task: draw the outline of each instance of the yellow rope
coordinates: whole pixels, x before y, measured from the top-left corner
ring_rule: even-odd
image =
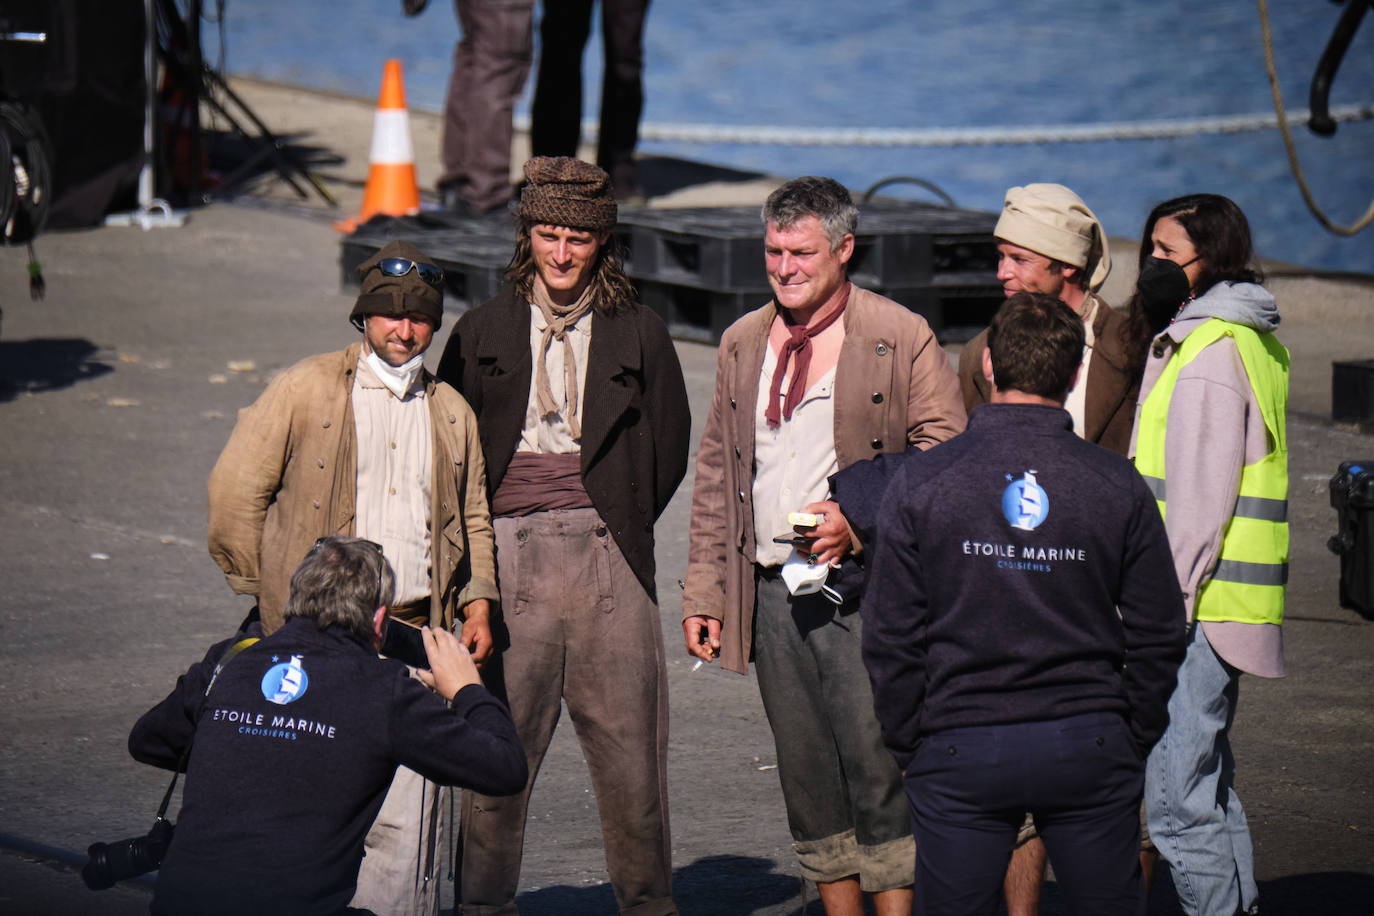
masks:
[[[1353,236],[1374,222],[1374,200],[1360,219],[1350,227],[1335,223],[1323,212],[1314,199],[1307,184],[1299,163],[1296,149],[1288,123],[1276,70],[1273,47],[1266,0],[1257,0],[1263,36],[1266,67],[1279,124],[1290,165],[1305,202],[1309,209],[1324,227],[1335,234]]]

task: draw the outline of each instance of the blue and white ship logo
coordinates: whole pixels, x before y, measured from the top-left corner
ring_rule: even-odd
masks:
[[[1002,496],[1002,510],[1009,524],[1015,528],[1028,531],[1036,529],[1046,518],[1049,510],[1049,496],[1036,480],[1036,471],[1032,469],[1025,472],[1021,479],[1012,481],[1005,489]],[[1012,475],[1006,475],[1010,481]]]
[[[261,683],[262,694],[269,702],[279,705],[285,705],[303,696],[308,688],[309,679],[301,664],[302,659],[300,655],[293,655],[289,663],[282,663],[274,666],[266,672]]]

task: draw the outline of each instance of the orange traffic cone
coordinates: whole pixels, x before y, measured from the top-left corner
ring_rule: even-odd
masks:
[[[385,63],[374,126],[374,131],[369,159],[370,167],[358,216],[333,223],[337,232],[352,233],[362,223],[379,213],[390,216],[412,215],[420,211],[420,199],[403,85],[401,61],[389,58]]]

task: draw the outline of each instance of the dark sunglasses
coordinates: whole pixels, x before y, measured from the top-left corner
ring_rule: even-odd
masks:
[[[384,275],[394,277],[402,277],[413,269],[423,282],[437,289],[442,289],[445,276],[444,271],[435,265],[413,261],[409,259],[396,257],[382,259],[376,266]]]
[[[358,538],[358,540],[376,550],[378,560],[377,567],[377,585],[376,598],[372,605],[374,609],[382,606],[382,596],[384,552],[381,544],[365,539]],[[325,536],[317,539],[311,549],[310,554],[316,553],[326,541],[337,538],[339,536]]]

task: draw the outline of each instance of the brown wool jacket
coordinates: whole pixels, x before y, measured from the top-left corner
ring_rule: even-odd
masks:
[[[351,394],[361,344],[306,359],[277,376],[254,404],[241,410],[230,439],[212,471],[208,487],[209,549],[235,593],[256,595],[266,633],[279,628],[292,572],[320,536],[354,534],[357,454]],[[485,487],[485,472],[474,413],[455,391],[426,373],[426,398],[429,405],[432,438],[431,525],[432,539],[430,624],[451,629],[460,609],[479,597],[497,602],[493,539]]]
[[[719,345],[714,396],[698,453],[690,533],[689,560],[683,599],[683,618],[700,615],[722,620],[720,666],[744,674],[752,651],[755,541],[752,500],[755,408],[770,326],[778,311],[773,302],[742,317],[726,330]],[[833,439],[840,469],[884,452],[903,452],[910,445],[925,449],[960,433],[966,422],[957,379],[948,359],[924,319],[899,304],[855,286],[842,319],[846,333],[836,371]]]
[[[1097,296],[1098,306],[1093,325],[1095,343],[1087,379],[1083,438],[1122,455],[1126,454],[1129,447],[1140,382],[1140,371],[1128,371],[1129,360],[1125,345],[1126,317]],[[964,406],[969,413],[977,406],[990,401],[991,386],[983,374],[982,355],[987,348],[987,329],[964,346],[959,358],[958,375]]]

